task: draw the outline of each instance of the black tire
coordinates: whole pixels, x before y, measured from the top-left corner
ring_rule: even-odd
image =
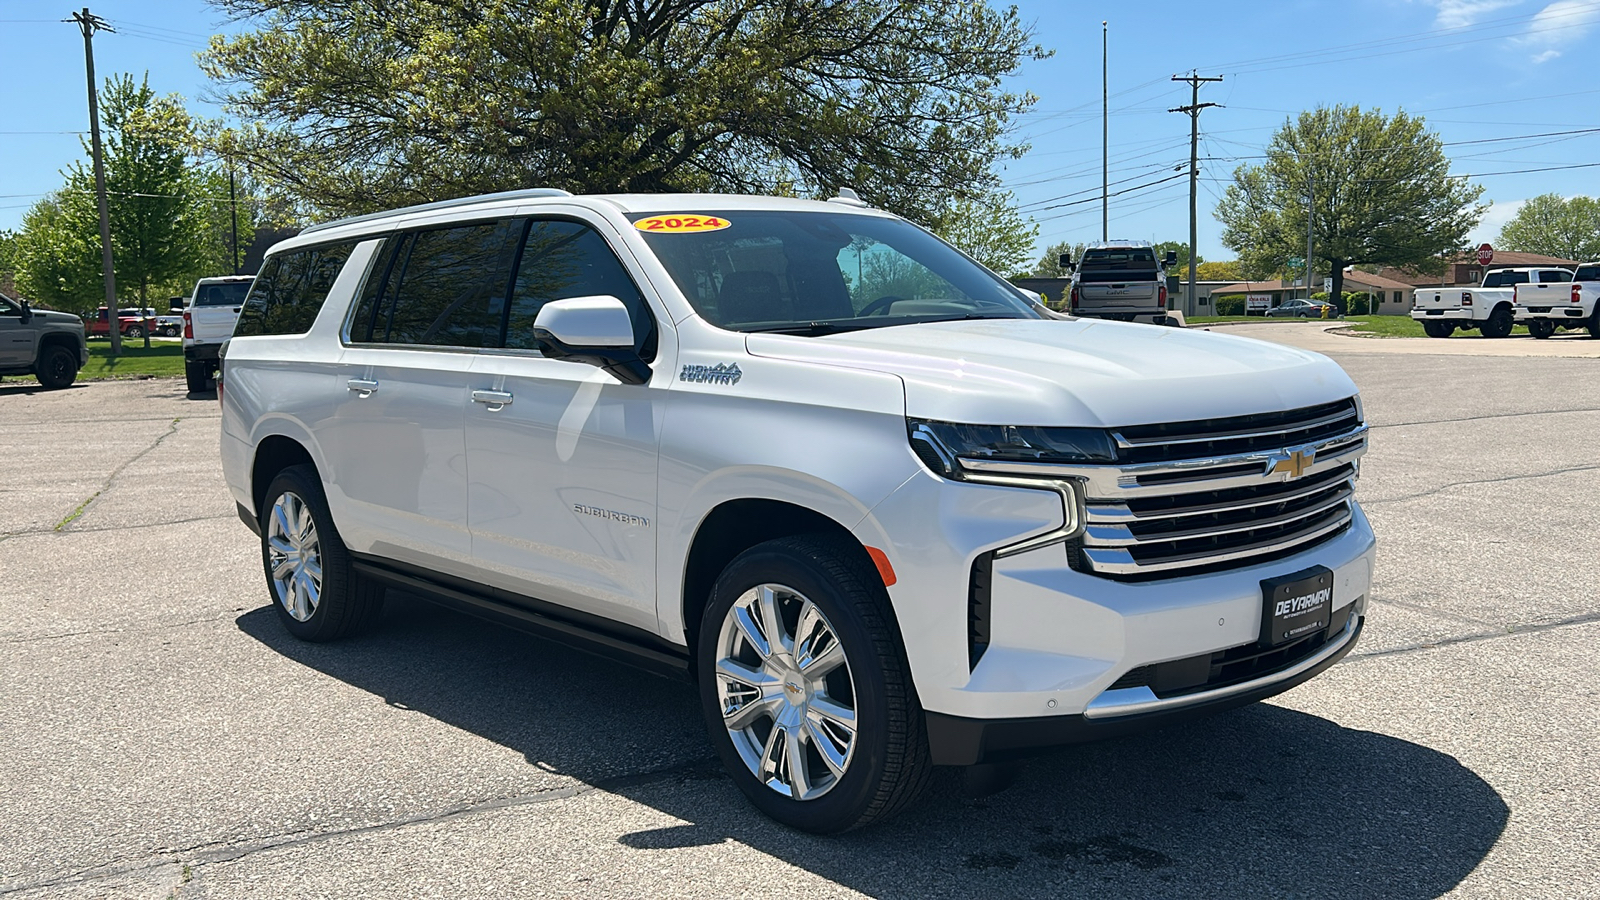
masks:
[[[208,384],[210,373],[209,368],[203,361],[190,361],[185,362],[185,370],[188,393],[205,393],[209,388]]]
[[[269,593],[280,620],[294,637],[311,642],[324,642],[355,634],[370,625],[381,611],[385,588],[353,571],[351,558],[331,519],[320,479],[313,466],[302,464],[283,469],[269,484],[259,514],[262,560]],[[274,579],[274,529],[271,521],[280,498],[290,494],[302,503],[314,528],[315,552],[321,567],[321,587],[312,611],[302,618],[290,612],[291,598]]]
[[[1513,315],[1509,307],[1501,306],[1493,310],[1488,318],[1479,326],[1480,332],[1485,338],[1502,338],[1508,336],[1515,324]]]
[[[127,328],[124,333],[124,337],[135,339],[141,339],[146,335],[143,327],[138,325],[134,325]]]
[[[696,657],[703,711],[712,741],[735,783],[759,810],[787,826],[814,833],[840,833],[895,815],[916,799],[925,788],[932,773],[923,717],[881,578],[855,542],[833,535],[805,535],[767,541],[740,554],[719,576],[701,623]],[[823,615],[843,646],[856,716],[856,733],[848,763],[826,794],[804,802],[779,792],[758,778],[742,758],[724,721],[716,671],[724,620],[741,595],[763,583],[786,585],[810,600]]]
[[[1526,324],[1529,331],[1532,336],[1537,339],[1546,339],[1552,336],[1556,330],[1556,326],[1553,321],[1546,319],[1529,319]]]
[[[36,378],[43,388],[53,390],[69,387],[74,381],[79,370],[77,355],[65,346],[51,345],[43,349],[36,363]]]
[[[1597,303],[1595,308],[1590,315],[1585,321],[1585,325],[1589,335],[1592,338],[1600,339],[1600,303]]]
[[[1450,336],[1454,329],[1453,325],[1447,322],[1439,321],[1423,320],[1422,325],[1427,336],[1431,338],[1446,338]]]

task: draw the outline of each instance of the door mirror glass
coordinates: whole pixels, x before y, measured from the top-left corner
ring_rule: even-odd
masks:
[[[1175,251],[1169,250],[1165,252],[1164,265],[1169,267],[1175,265],[1177,261],[1177,256]]]

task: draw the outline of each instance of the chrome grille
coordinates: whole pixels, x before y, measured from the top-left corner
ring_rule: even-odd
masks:
[[[1366,450],[1367,431],[1353,399],[1280,413],[1120,429],[1116,433],[1119,463],[1106,465],[1069,465],[960,459],[962,466],[976,473],[1031,476],[1076,482],[1083,499],[1083,531],[1068,544],[1076,568],[1121,581],[1166,578],[1249,565],[1303,551],[1344,531],[1355,517],[1354,490],[1359,458]]]

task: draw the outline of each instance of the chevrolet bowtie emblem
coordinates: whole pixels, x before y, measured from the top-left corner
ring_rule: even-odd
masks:
[[[1290,479],[1300,478],[1312,465],[1315,458],[1315,450],[1295,450],[1282,457],[1275,460],[1269,470],[1269,474],[1285,474]]]

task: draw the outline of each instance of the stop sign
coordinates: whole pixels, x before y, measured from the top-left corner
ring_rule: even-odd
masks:
[[[1476,258],[1480,265],[1487,265],[1492,262],[1493,256],[1493,247],[1488,243],[1483,243],[1477,250]]]

